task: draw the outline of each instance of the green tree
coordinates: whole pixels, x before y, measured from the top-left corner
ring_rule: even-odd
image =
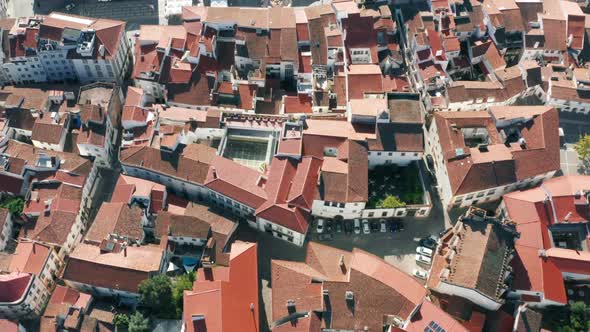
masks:
[[[573,330],[578,331],[590,331],[590,324],[588,311],[589,309],[584,302],[576,302],[570,306],[570,326]]]
[[[586,135],[580,137],[579,141],[574,145],[574,149],[577,153],[580,159],[584,161],[588,161],[590,158],[590,135],[588,134],[584,134]]]
[[[129,316],[126,314],[119,313],[121,314],[115,314],[113,321],[117,328],[127,329],[129,326]]]
[[[143,316],[140,312],[137,312],[132,315],[131,316],[129,320],[129,326],[128,331],[131,332],[146,332],[150,331],[150,326],[149,319]]]
[[[12,214],[19,216],[21,215],[24,208],[24,201],[22,198],[18,197],[13,197],[11,198],[5,199],[1,204],[0,202],[0,207],[8,209]]]
[[[176,315],[172,294],[172,283],[169,277],[165,275],[158,275],[143,281],[139,286],[139,292],[140,296],[139,305],[149,316],[154,316],[165,319],[173,319]]]
[[[194,271],[187,274],[184,274],[177,278],[174,282],[172,297],[175,305],[176,316],[179,320],[182,316],[183,310],[183,295],[184,291],[192,289],[193,283],[195,279],[195,275]]]
[[[407,205],[403,202],[397,197],[392,195],[388,195],[387,197],[377,204],[378,209],[379,208],[389,209],[403,207]]]

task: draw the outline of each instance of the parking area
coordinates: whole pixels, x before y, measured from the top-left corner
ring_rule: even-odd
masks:
[[[385,219],[386,223],[386,227],[385,232],[381,232],[380,220],[373,220],[377,227],[370,228],[370,233],[365,235],[361,224],[361,233],[357,234],[353,231],[351,234],[344,231],[336,232],[335,222],[330,233],[327,227],[322,234],[317,234],[317,221],[314,221],[312,230],[309,236],[310,241],[316,241],[334,247],[346,250],[351,250],[357,248],[367,251],[385,259],[389,263],[411,275],[416,268],[424,270],[430,269],[428,265],[421,264],[417,264],[415,260],[416,249],[420,239],[436,234],[445,229],[443,218],[437,218],[432,216],[425,218],[410,217],[395,219]],[[403,228],[391,230],[391,223],[403,223]]]
[[[590,134],[590,115],[579,114],[566,112],[560,112],[560,128],[562,128],[564,135],[563,139],[565,144],[562,147],[560,151],[560,161],[561,169],[564,175],[582,174],[585,170],[577,154],[573,148],[575,144],[582,135]]]

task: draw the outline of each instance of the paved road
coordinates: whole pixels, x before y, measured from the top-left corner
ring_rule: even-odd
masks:
[[[565,143],[560,152],[560,159],[561,169],[564,175],[581,174],[583,173],[583,169],[581,166],[581,162],[573,148],[574,145],[582,135],[590,134],[590,115],[586,115],[566,112],[560,112],[560,126],[564,132],[564,139]]]
[[[309,240],[317,241],[330,246],[350,251],[356,247],[374,254],[383,258],[389,263],[410,274],[416,266],[414,258],[418,239],[431,234],[437,234],[446,227],[445,217],[438,198],[434,196],[435,205],[429,217],[423,218],[410,217],[401,219],[405,222],[405,231],[396,233],[374,233],[367,235],[346,235],[342,233],[334,234],[334,239],[330,241],[318,241],[314,230],[315,225],[310,229]],[[303,261],[305,257],[307,242],[304,247],[298,247],[285,241],[277,239],[266,233],[256,231],[245,225],[240,225],[237,236],[240,241],[258,242],[258,265],[260,280],[261,322],[268,321],[271,317],[271,307],[272,285],[270,285],[271,259],[278,259],[296,261]],[[261,332],[268,331],[268,325],[261,323]],[[420,269],[428,269],[428,266],[421,266]]]

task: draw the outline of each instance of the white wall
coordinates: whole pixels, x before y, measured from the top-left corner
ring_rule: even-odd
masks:
[[[442,293],[461,297],[470,301],[488,310],[495,311],[499,309],[502,304],[480,293],[476,290],[462,287],[451,284],[444,281],[441,281],[435,291]]]
[[[4,250],[8,242],[11,238],[12,233],[13,229],[12,213],[8,212],[7,216],[2,229],[0,229],[0,251]]]
[[[413,161],[421,160],[423,157],[423,152],[408,152],[386,151],[369,151],[368,156],[369,168],[374,168],[375,166],[389,164],[396,164],[400,166],[406,166]]]
[[[178,193],[186,192],[189,198],[194,199],[199,197],[204,198],[208,198],[209,189],[198,184],[191,182],[182,180],[151,170],[123,164],[123,172],[132,176],[152,181],[161,184]]]
[[[81,156],[103,157],[105,156],[105,152],[104,147],[99,146],[91,144],[77,144],[78,149]]]
[[[312,215],[319,217],[333,218],[338,215],[342,216],[345,219],[350,219],[359,218],[366,205],[366,202],[357,202],[343,203],[329,202],[318,200],[314,200],[312,206]]]
[[[257,217],[258,230],[262,232],[267,231],[267,228],[270,227],[273,236],[301,247],[304,243],[305,239],[305,235],[285,227],[272,222],[263,218]]]

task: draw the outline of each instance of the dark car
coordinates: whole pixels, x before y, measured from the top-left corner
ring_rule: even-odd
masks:
[[[398,226],[399,230],[400,231],[404,231],[405,229],[405,223],[402,221],[397,221]]]
[[[338,233],[341,233],[343,229],[342,221],[340,220],[336,220],[334,223],[335,227],[335,231]]]
[[[389,231],[393,233],[393,232],[397,232],[398,230],[397,224],[396,222],[391,220],[392,221],[388,221],[388,227]]]
[[[327,224],[326,229],[328,233],[331,233],[333,229],[333,221],[331,220],[327,220]]]
[[[353,230],[353,228],[352,221],[344,221],[344,230],[346,234],[351,234]]]
[[[333,235],[328,233],[324,233],[319,235],[319,240],[322,241],[331,241],[333,239]]]
[[[423,247],[433,250],[436,248],[437,244],[437,242],[433,240],[433,239],[429,237],[430,238],[424,238],[419,241],[419,245]]]
[[[379,232],[380,225],[378,221],[376,220],[371,220],[370,225],[372,233],[373,232]]]

